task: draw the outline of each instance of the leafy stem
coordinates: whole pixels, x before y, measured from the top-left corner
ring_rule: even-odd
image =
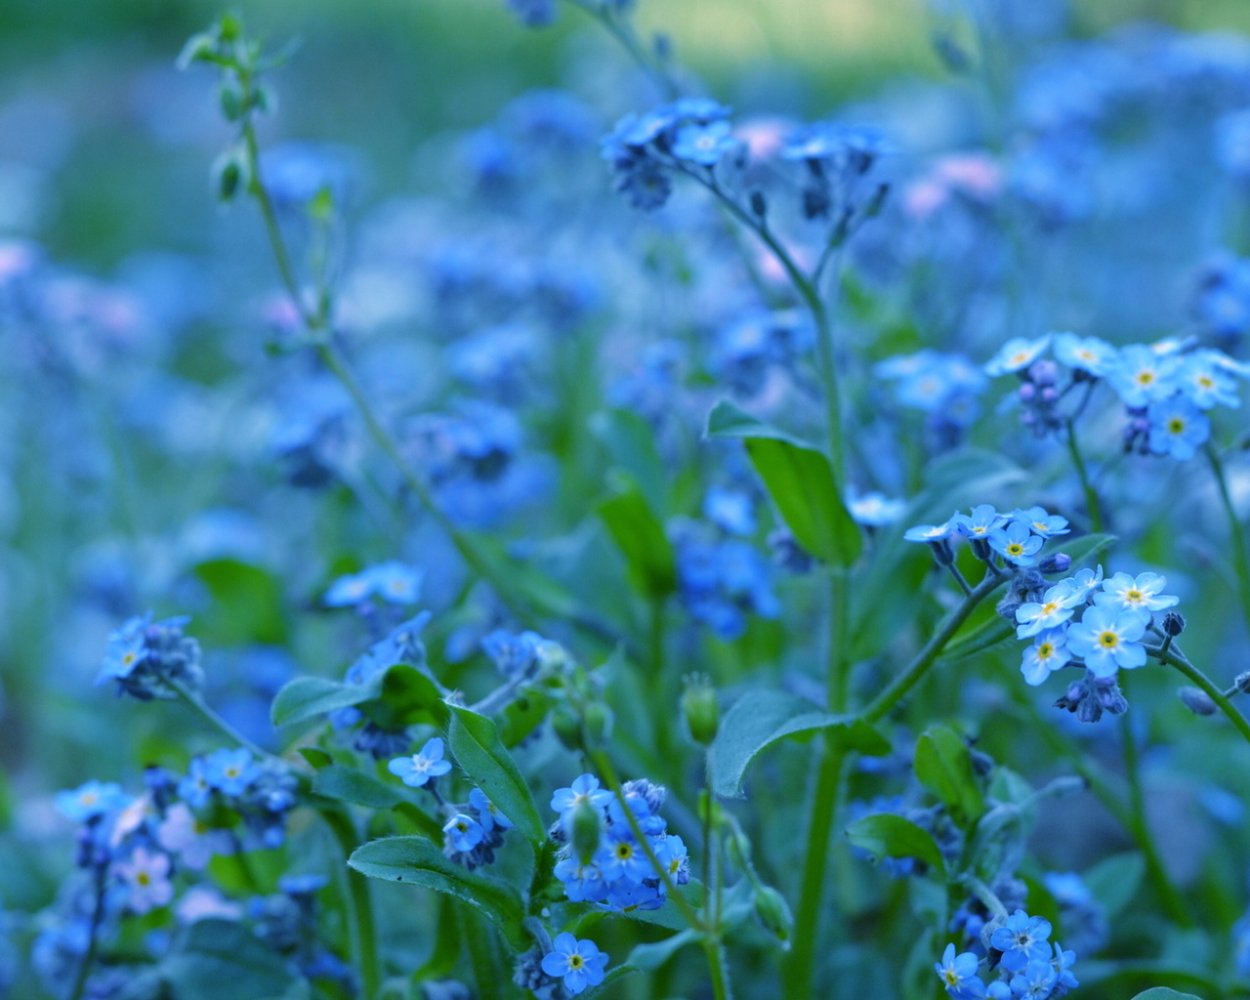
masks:
[[[86,987],[95,960],[99,945],[99,934],[103,921],[108,880],[108,866],[97,864],[94,869],[93,891],[94,895],[92,910],[88,927],[87,946],[77,970],[73,986],[68,995],[69,1000],[80,1000]]]
[[[1066,438],[1068,451],[1082,488],[1089,517],[1092,533],[1102,533],[1104,524],[1099,499],[1089,476],[1087,467],[1080,449],[1075,429],[1075,416],[1066,420]]]

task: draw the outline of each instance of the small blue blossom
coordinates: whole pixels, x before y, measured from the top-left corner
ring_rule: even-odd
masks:
[[[1131,345],[1122,349],[1119,355],[1110,365],[1107,372],[1107,380],[1126,406],[1133,408],[1144,408],[1154,401],[1166,399],[1175,389],[1173,378],[1180,364],[1178,359],[1161,355],[1144,345]]]
[[[408,757],[402,757],[391,760],[388,765],[389,772],[402,780],[404,784],[413,787],[422,787],[436,778],[450,772],[452,766],[450,762],[444,759],[444,741],[438,736],[427,741],[419,752]]]
[[[1010,515],[1012,519],[1026,524],[1032,532],[1045,539],[1060,535],[1068,534],[1070,530],[1068,520],[1058,515],[1052,515],[1040,506],[1035,506],[1025,510],[1017,509]]]
[[[83,784],[76,789],[58,792],[55,798],[55,803],[58,810],[69,819],[76,822],[86,822],[98,818],[124,806],[127,801],[127,797],[121,787],[115,783],[106,783],[93,780]]]
[[[592,941],[586,939],[578,940],[572,933],[565,932],[556,936],[552,944],[552,950],[542,959],[542,969],[548,975],[561,980],[564,988],[571,995],[577,995],[603,982],[608,958]]]
[[[1176,374],[1176,380],[1179,390],[1189,401],[1202,410],[1207,410],[1217,406],[1239,408],[1241,402],[1236,389],[1236,382],[1233,376],[1236,369],[1229,370],[1227,363],[1232,360],[1217,350],[1195,351],[1186,356]]]
[[[447,822],[443,828],[446,839],[447,847],[455,853],[469,853],[482,842],[485,832],[481,824],[471,816],[463,813],[455,813]]]
[[[949,995],[959,1000],[978,1000],[985,996],[985,984],[977,975],[980,959],[973,953],[968,951],[957,955],[954,943],[947,943],[941,962],[935,963],[934,967],[941,982]]]
[[[906,541],[935,543],[950,539],[954,532],[954,520],[961,515],[953,515],[952,519],[941,524],[933,525],[924,524],[912,526],[905,531],[904,536]]]
[[[1149,426],[1149,448],[1154,454],[1165,455],[1180,461],[1191,459],[1210,436],[1210,420],[1192,400],[1180,393],[1167,399],[1151,401],[1147,411]]]
[[[469,803],[477,815],[479,821],[485,833],[490,834],[494,829],[505,830],[512,829],[514,825],[489,799],[480,788],[472,788],[469,797]]]
[[[990,534],[988,540],[992,549],[1000,554],[1007,561],[1020,567],[1030,567],[1037,563],[1036,554],[1042,547],[1044,539],[1032,533],[1027,525],[1017,521],[1012,521],[1006,527],[994,529]]]
[[[1118,668],[1131,669],[1142,666],[1146,660],[1146,650],[1138,641],[1144,635],[1146,624],[1138,611],[1097,606],[1088,609],[1079,623],[1069,627],[1067,639],[1068,650],[1082,658],[1090,672],[1100,679],[1113,678]]]
[[[1021,668],[1022,673],[1027,683],[1032,686],[1037,686],[1043,683],[1050,674],[1064,666],[1070,661],[1070,656],[1066,648],[1066,630],[1061,628],[1048,630],[1038,635],[1033,645],[1025,651]]]
[[[712,168],[741,145],[734,137],[728,121],[721,120],[703,124],[685,124],[676,131],[671,148],[672,155],[676,158]]]
[[[1043,631],[1057,628],[1074,616],[1074,609],[1085,603],[1084,594],[1064,580],[1047,589],[1040,602],[1026,602],[1016,609],[1015,616],[1017,623],[1017,638],[1029,638]]]
[[[1100,591],[1093,594],[1093,603],[1100,607],[1137,612],[1148,622],[1151,612],[1160,611],[1176,606],[1179,602],[1178,596],[1161,594],[1166,584],[1166,578],[1160,574],[1146,572],[1134,577],[1126,573],[1118,573],[1102,583]]]
[[[1021,1000],[1048,1000],[1056,984],[1057,974],[1050,962],[1043,960],[1030,960],[1023,969],[1011,978],[1010,983],[1013,995]],[[1004,966],[1007,961],[1004,956]]]
[[[847,501],[848,512],[857,523],[867,527],[883,527],[896,523],[907,511],[907,501],[888,497],[878,492],[870,492],[860,495],[852,495]]]
[[[571,823],[573,815],[579,806],[586,803],[596,808],[605,808],[615,799],[609,790],[600,788],[600,781],[592,774],[582,774],[572,782],[571,786],[559,789],[554,792],[550,802],[550,808],[561,814],[561,819],[567,823]]]
[[[1001,963],[1005,969],[1014,972],[1022,970],[1033,961],[1047,962],[1051,953],[1048,940],[1052,929],[1050,923],[1041,917],[1031,917],[1025,911],[1017,909],[1002,925],[995,929],[990,939],[991,946],[1002,953]]]
[[[213,752],[203,759],[203,776],[210,786],[228,796],[237,797],[243,795],[249,785],[257,774],[251,752],[244,748],[236,749],[223,748]]]
[[[956,514],[949,523],[955,527],[960,535],[970,539],[987,539],[993,530],[1005,526],[1010,518],[1000,513],[992,505],[983,504],[973,508],[969,514]]]
[[[1061,333],[1056,336],[1054,343],[1054,355],[1061,364],[1095,378],[1100,378],[1105,376],[1117,358],[1116,349],[1106,342],[1096,337],[1080,337],[1071,333]]]
[[[993,377],[1020,371],[1027,368],[1045,353],[1051,343],[1051,335],[1045,335],[1037,339],[1014,338],[1006,342],[984,367],[985,373]]]

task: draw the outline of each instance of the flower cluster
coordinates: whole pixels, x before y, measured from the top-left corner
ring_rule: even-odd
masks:
[[[647,844],[640,843],[620,801],[591,774],[582,774],[570,786],[555,791],[550,804],[560,817],[552,829],[552,836],[563,845],[554,870],[571,902],[591,902],[607,910],[658,909],[666,901],[666,883],[649,858],[647,849],[663,867],[669,881],[676,885],[686,884],[690,878],[687,851],[681,837],[667,832],[667,823],[660,814],[667,790],[646,780],[629,781],[623,786],[624,798]]]
[[[729,121],[730,109],[712,100],[701,98],[681,98],[641,115],[631,113],[620,120],[600,144],[603,158],[611,163],[617,179],[617,187],[636,209],[653,210],[663,206],[671,194],[673,173],[698,171],[710,174],[723,159],[744,154],[745,146],[733,136]]]
[[[541,1000],[563,1000],[567,997],[579,995],[589,988],[601,984],[605,977],[608,955],[600,950],[592,940],[576,938],[572,933],[564,932],[557,935],[547,951],[538,946],[519,956],[514,974],[514,982]]]
[[[176,617],[154,623],[150,613],[128,620],[110,635],[106,654],[96,683],[117,680],[119,691],[141,700],[172,699],[179,696],[179,688],[191,693],[198,693],[203,684],[204,677],[200,664],[200,646],[194,638],[184,635],[182,629],[190,618]]]
[[[1148,629],[1156,628],[1152,614],[1176,606],[1178,597],[1162,593],[1167,579],[1155,573],[1130,574],[1118,573],[1104,581],[1102,567],[1086,569],[1047,588],[1036,600],[1027,601],[1014,609],[1017,637],[1034,641],[1025,653],[1021,669],[1028,684],[1038,686],[1053,672],[1068,665],[1086,667],[1086,678],[1071,685],[1060,703],[1084,721],[1097,721],[1104,710],[1117,715],[1126,707],[1114,684],[1119,669],[1134,669],[1146,663],[1147,649],[1142,640]]]
[[[698,531],[696,525],[678,525],[674,534],[679,592],[683,604],[693,619],[709,627],[718,638],[732,641],[745,633],[749,614],[772,619],[780,614],[780,604],[773,590],[770,564],[752,544],[739,538],[714,538]],[[725,512],[722,507],[711,512],[720,516]]]
[[[1050,923],[1043,918],[1031,916],[1020,908],[1012,914],[1001,916],[985,925],[980,934],[982,945],[976,950],[956,954],[955,944],[948,944],[940,962],[935,963],[935,970],[948,995],[959,1000],[1055,1000],[1066,995],[1079,984],[1071,970],[1076,958],[1076,953],[1049,941],[1052,930]],[[998,977],[987,984],[981,974],[983,964],[987,973],[996,973]]]
[[[1250,368],[1216,349],[1193,349],[1188,341],[1165,340],[1151,345],[1131,344],[1118,349],[1095,337],[1079,337],[1067,332],[1030,340],[1019,338],[1008,341],[984,367],[990,376],[1014,373],[1022,380],[1018,395],[1023,422],[1041,436],[1056,431],[1080,417],[1097,382],[1105,381],[1125,407],[1124,449],[1182,460],[1190,459],[1210,437],[1209,411],[1218,406],[1240,407],[1236,378],[1250,377]],[[1086,390],[1074,407],[1064,413],[1061,402],[1082,383]],[[1045,356],[1053,348],[1054,360]]]
[[[390,561],[368,567],[360,572],[339,577],[330,586],[322,600],[327,607],[358,607],[376,598],[390,604],[403,606],[415,604],[420,594],[422,574],[413,567],[394,561]]]
[[[449,818],[444,826],[444,853],[452,860],[469,869],[493,863],[495,850],[502,845],[505,832],[513,827],[512,823],[488,798],[479,788],[472,788],[467,803],[461,806],[448,805]]]
[[[956,513],[941,524],[911,526],[904,534],[906,541],[930,543],[939,564],[948,565],[953,561],[952,539],[967,539],[977,557],[989,563],[1009,566],[1019,570],[1035,569],[1040,573],[1061,572],[1070,565],[1070,560],[1062,554],[1043,558],[1040,553],[1047,540],[1070,532],[1067,520],[1038,506],[1005,513],[997,511],[992,505],[984,504],[973,508],[968,514]]]

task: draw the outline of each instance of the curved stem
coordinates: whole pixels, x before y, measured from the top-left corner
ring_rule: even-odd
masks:
[[[680,95],[681,89],[677,82],[668,72],[659,59],[648,58],[643,46],[630,24],[620,20],[602,6],[589,4],[581,0],[567,0],[571,5],[583,11],[599,23],[637,64],[669,101]]]
[[[1208,443],[1205,451],[1215,479],[1222,504],[1227,515],[1233,552],[1232,557],[1237,580],[1244,621],[1247,627],[1250,627],[1250,552],[1248,552],[1244,530],[1231,497],[1222,463],[1216,450]]]
[[[214,710],[197,694],[178,681],[172,679],[167,682],[178,694],[182,700],[206,721],[229,739],[251,752],[255,756],[261,759],[278,760],[275,756],[262,748],[242,733]]]
[[[1148,823],[1145,808],[1145,801],[1140,775],[1140,761],[1128,714],[1122,714],[1119,719],[1125,774],[1128,791],[1128,804],[1127,817],[1130,831],[1141,848],[1151,882],[1156,888],[1166,911],[1172,920],[1184,927],[1194,927],[1194,919],[1168,874]]]
[[[1007,579],[1006,575],[989,566],[985,576],[947,617],[926,644],[904,669],[860,714],[861,718],[872,723],[886,716],[919,681],[938,658],[946,645],[979,604],[990,595]]]
[[[1080,449],[1075,431],[1075,419],[1069,418],[1066,422],[1066,434],[1068,451],[1082,488],[1092,531],[1100,534],[1104,529],[1100,502],[1094,489]]]
[[[1250,724],[1225,693],[1207,677],[1203,671],[1191,663],[1173,644],[1170,649],[1148,646],[1147,651],[1165,663],[1177,669],[1183,674],[1197,687],[1207,694],[1245,739],[1250,743]]]
[[[364,1000],[375,1000],[380,984],[380,968],[377,948],[371,888],[367,877],[347,866],[346,860],[357,846],[358,836],[353,824],[345,811],[328,809],[319,813],[333,834],[344,859],[340,873],[340,892],[345,908],[351,954],[361,979],[360,997]]]
[[[103,922],[107,884],[107,865],[96,865],[94,874],[95,878],[93,885],[95,896],[88,931],[87,947],[77,971],[72,989],[68,995],[69,1000],[80,1000],[85,990],[98,949],[99,930]]]

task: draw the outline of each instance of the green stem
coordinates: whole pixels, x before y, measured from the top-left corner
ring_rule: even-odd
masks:
[[[277,760],[274,755],[263,749],[243,734],[203,701],[201,697],[177,680],[170,679],[168,683],[176,691],[183,701],[206,721],[229,739],[243,747],[260,759]]]
[[[1100,534],[1104,529],[1100,503],[1096,492],[1093,487],[1075,432],[1075,420],[1069,419],[1066,423],[1066,434],[1068,450],[1083,491],[1092,531]]]
[[[802,869],[799,904],[795,919],[792,952],[784,966],[784,996],[790,1000],[807,1000],[815,995],[812,989],[818,945],[818,935],[830,841],[839,797],[845,753],[831,740],[826,740],[822,750],[807,840],[808,848]]]
[[[359,971],[361,983],[360,1000],[373,1000],[377,996],[380,984],[380,972],[375,930],[373,903],[369,879],[346,864],[347,859],[358,844],[358,835],[350,818],[344,810],[328,809],[319,813],[335,837],[343,857],[343,863],[340,870],[339,887],[346,913],[350,949],[355,968]]]
[[[107,865],[96,865],[94,886],[95,896],[88,931],[87,948],[78,967],[73,986],[68,996],[70,1000],[80,1000],[87,984],[91,970],[94,964],[99,944],[99,932],[104,916],[108,870]]]
[[[1233,550],[1232,556],[1245,625],[1250,628],[1250,552],[1247,548],[1245,534],[1231,497],[1222,462],[1214,447],[1208,444],[1205,451],[1217,484],[1219,494],[1229,522],[1230,538]]]
[[[1203,671],[1191,663],[1173,644],[1170,650],[1147,646],[1148,653],[1180,671],[1197,687],[1207,694],[1245,739],[1250,743],[1250,724],[1225,693],[1209,679]]]
[[[985,576],[946,618],[926,644],[904,669],[859,715],[868,722],[875,722],[885,717],[923,677],[940,655],[943,649],[980,603],[994,592],[1008,577],[990,566]]]
[[[1145,802],[1140,775],[1140,761],[1128,714],[1122,714],[1119,719],[1125,774],[1128,791],[1128,803],[1127,818],[1130,831],[1142,850],[1151,884],[1155,886],[1170,918],[1183,927],[1194,927],[1194,919],[1180,894],[1170,879],[1148,823],[1145,810]]]
[[[669,101],[680,95],[680,88],[658,59],[649,58],[631,25],[618,19],[604,6],[586,3],[582,0],[568,0],[572,5],[585,12],[601,25],[637,64]]]

